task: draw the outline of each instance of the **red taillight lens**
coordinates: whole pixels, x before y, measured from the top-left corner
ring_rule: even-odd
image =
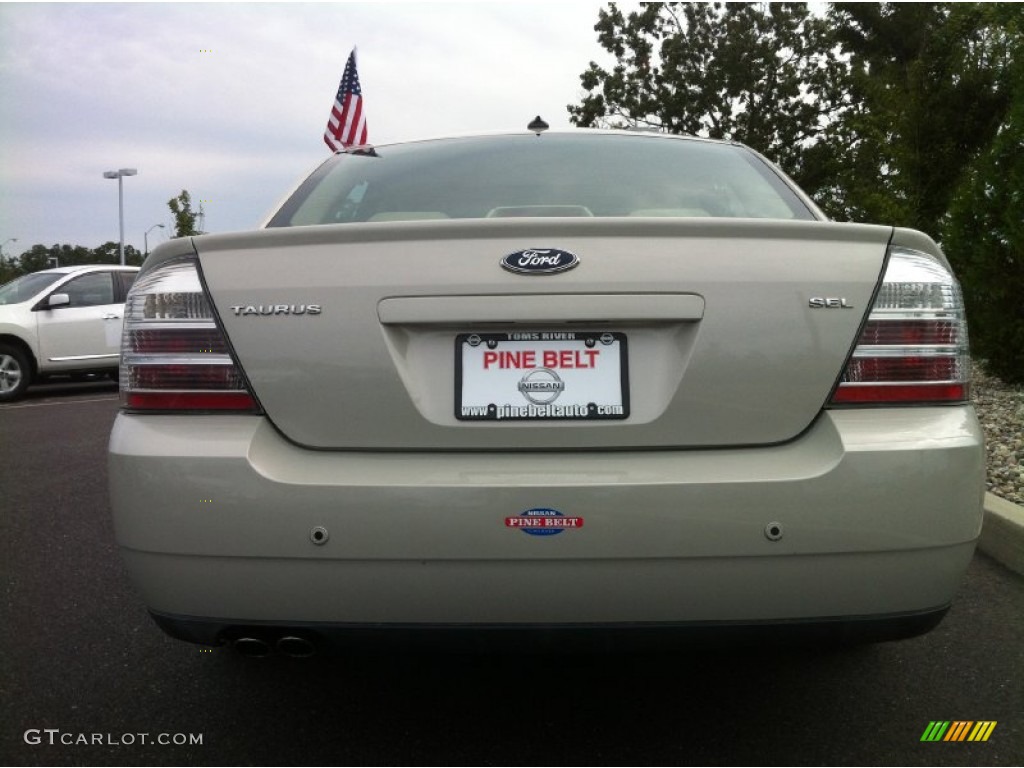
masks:
[[[961,323],[948,320],[890,319],[888,320],[869,320],[862,333],[859,345],[939,345],[958,344]]]
[[[965,402],[969,396],[969,354],[967,328],[960,288],[946,264],[935,255],[894,246],[881,287],[870,315],[831,401],[835,405],[922,404]]]
[[[129,331],[130,337],[127,341],[129,347],[139,354],[227,354],[228,350],[222,333],[216,328],[179,328],[175,329],[153,330],[138,329]]]
[[[258,408],[213,313],[193,259],[185,259],[167,263],[145,274],[136,281],[126,302],[121,365],[122,406],[135,410],[170,412],[193,411],[214,411],[257,412]]]
[[[967,401],[969,390],[967,384],[888,384],[876,387],[862,386],[841,387],[836,393],[831,402],[838,405],[921,404],[959,402]]]
[[[253,411],[253,398],[247,393],[233,392],[218,393],[213,392],[132,392],[127,394],[124,400],[125,407],[134,410],[169,411]]]

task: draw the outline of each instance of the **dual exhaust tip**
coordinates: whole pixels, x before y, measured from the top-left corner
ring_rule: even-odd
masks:
[[[240,655],[252,658],[260,658],[269,656],[276,652],[294,658],[305,658],[312,657],[316,652],[316,648],[313,642],[303,637],[292,635],[283,635],[272,644],[266,640],[258,637],[244,636],[235,639],[232,644],[234,648]]]

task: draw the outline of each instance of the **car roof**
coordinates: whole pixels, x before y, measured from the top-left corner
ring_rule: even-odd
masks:
[[[629,136],[637,138],[654,138],[666,140],[687,141],[735,146],[747,146],[737,141],[713,139],[686,134],[675,134],[653,129],[637,128],[631,129],[589,128],[570,128],[546,129],[539,131],[518,128],[509,130],[482,131],[419,137],[385,142],[377,144],[354,145],[346,149],[336,151],[335,154],[349,154],[380,147],[457,139],[514,137],[546,134],[557,135],[596,136],[602,135]]]
[[[111,264],[92,264],[90,265],[74,265],[63,267],[55,267],[37,271],[33,274],[57,274],[64,275],[101,269],[109,269],[129,271],[138,271],[140,268],[136,266]]]

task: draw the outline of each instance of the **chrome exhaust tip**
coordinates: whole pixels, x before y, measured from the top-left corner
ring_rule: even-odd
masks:
[[[279,652],[287,656],[295,658],[307,658],[312,656],[316,653],[316,649],[313,643],[305,638],[291,635],[285,635],[277,640],[276,647]]]
[[[251,637],[243,637],[236,639],[233,643],[233,647],[240,655],[253,658],[264,657],[268,656],[272,653],[272,649],[270,645],[262,639]]]

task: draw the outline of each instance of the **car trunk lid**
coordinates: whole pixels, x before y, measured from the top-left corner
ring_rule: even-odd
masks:
[[[723,219],[506,219],[311,226],[195,238],[203,275],[234,352],[268,418],[294,443],[321,449],[484,450],[750,446],[780,443],[801,434],[817,416],[842,372],[882,272],[891,228],[829,223]],[[571,270],[550,274],[517,274],[501,267],[503,257],[529,249],[568,251],[580,260]],[[508,419],[486,414],[489,389],[504,387],[509,410]],[[564,405],[561,416],[538,415],[537,405]]]

